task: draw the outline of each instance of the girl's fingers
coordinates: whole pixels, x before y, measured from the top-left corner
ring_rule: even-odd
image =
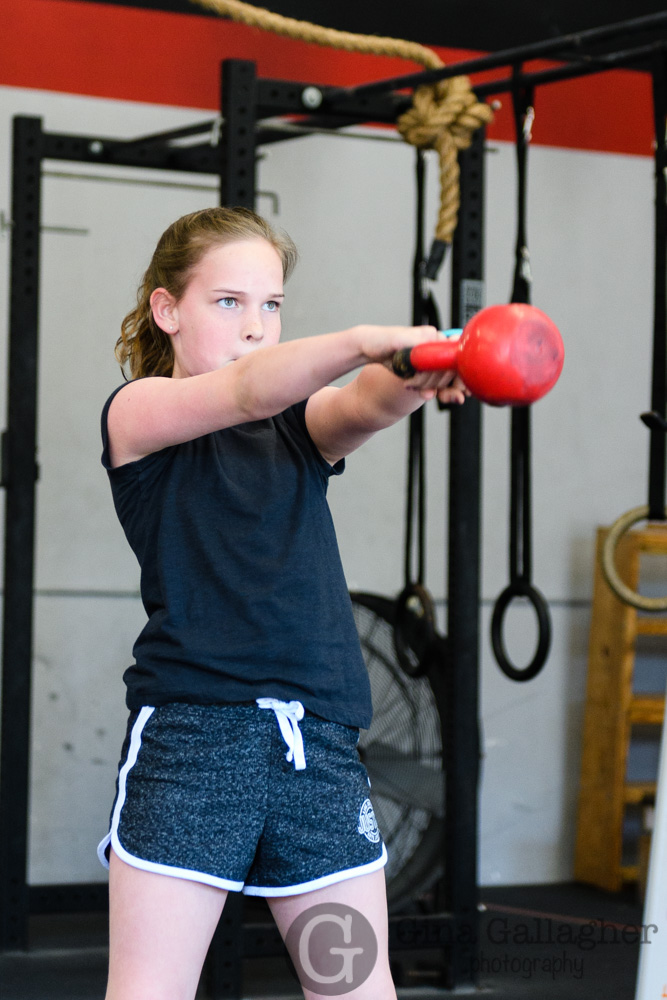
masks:
[[[462,404],[470,393],[458,374],[453,371],[436,371],[419,373],[411,378],[405,387],[417,393],[426,401],[436,398],[443,404],[453,403]]]
[[[457,377],[453,371],[433,371],[427,372],[419,373],[407,381],[407,387],[419,390],[432,389],[438,390],[456,384]]]
[[[437,396],[439,401],[444,404],[451,403],[463,404],[465,401],[466,395],[462,390],[449,387],[438,391]]]

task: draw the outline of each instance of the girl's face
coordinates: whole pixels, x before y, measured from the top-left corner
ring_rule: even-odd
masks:
[[[280,309],[283,298],[283,271],[281,259],[272,245],[260,237],[216,246],[208,251],[193,272],[182,298],[177,302],[162,289],[154,292],[151,300],[156,321],[173,338],[174,368],[172,377],[181,378],[204,373],[221,368],[257,348],[278,344],[281,330]]]

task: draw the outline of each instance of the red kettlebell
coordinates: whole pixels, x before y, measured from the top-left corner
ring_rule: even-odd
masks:
[[[397,352],[393,359],[393,370],[402,377],[408,378],[420,371],[455,370],[472,394],[484,402],[498,406],[508,405],[519,406],[533,403],[549,392],[560,376],[564,359],[564,348],[560,333],[550,318],[535,306],[514,303],[486,307],[474,315],[463,329],[460,338],[426,343]]]

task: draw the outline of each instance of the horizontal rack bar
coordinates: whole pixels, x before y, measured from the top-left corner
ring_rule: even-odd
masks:
[[[555,59],[558,53],[563,59],[568,51],[581,55],[584,43],[602,41],[615,37],[622,37],[661,27],[667,28],[667,11],[666,11],[598,28],[570,34],[556,38],[505,50],[440,68],[405,75],[374,82],[353,88],[339,88],[339,95],[356,99],[389,90],[413,89],[420,86],[461,75],[469,75],[550,56]]]

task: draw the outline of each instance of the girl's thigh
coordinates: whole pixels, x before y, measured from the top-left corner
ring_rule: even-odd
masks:
[[[396,995],[389,966],[388,945],[388,921],[384,870],[380,869],[369,874],[342,880],[322,889],[297,895],[267,898],[267,902],[282,936],[287,942],[293,963],[300,976],[306,1000],[315,1000],[336,995],[336,981],[340,978],[341,988],[338,992],[348,1000],[395,1000]],[[317,953],[323,949],[335,958],[328,958],[326,971],[317,969]],[[318,992],[317,983],[326,981],[326,989]],[[370,965],[366,958],[376,950],[376,956]],[[294,924],[299,934],[288,934]],[[358,986],[350,987],[356,979],[360,980]],[[329,914],[326,907],[335,903]]]
[[[192,1000],[195,996],[204,961],[227,895],[226,891],[199,882],[147,872],[122,862],[112,851],[110,859],[110,939],[109,980],[106,1000]]]

